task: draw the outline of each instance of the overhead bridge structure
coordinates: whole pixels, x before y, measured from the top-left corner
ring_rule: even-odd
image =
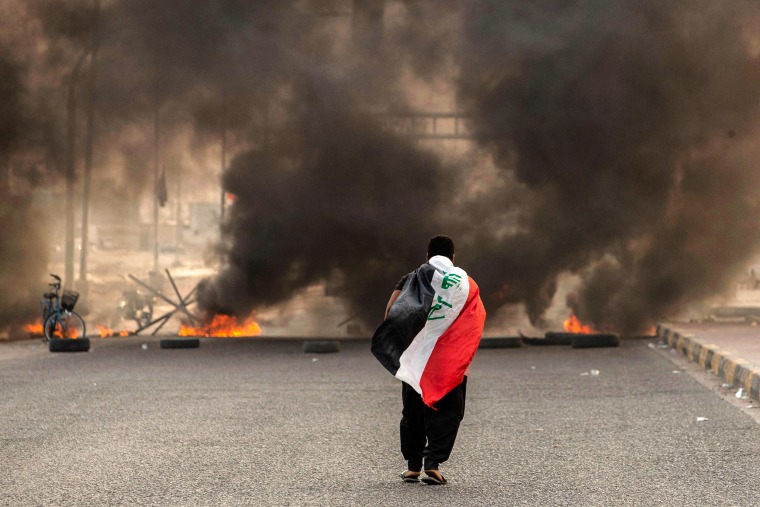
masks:
[[[468,129],[468,123],[471,117],[470,113],[454,112],[393,111],[378,114],[384,127],[387,129],[414,139],[447,140],[474,140],[477,136]]]

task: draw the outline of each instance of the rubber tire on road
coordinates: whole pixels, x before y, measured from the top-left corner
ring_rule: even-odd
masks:
[[[479,345],[479,348],[484,349],[507,348],[517,348],[522,346],[522,337],[491,337],[489,338],[482,338]]]
[[[199,348],[200,342],[198,338],[190,338],[188,339],[166,339],[160,340],[160,349],[180,349]]]
[[[550,331],[545,333],[544,339],[547,340],[546,345],[571,345],[571,338],[578,333],[562,332],[556,332]]]
[[[326,341],[312,340],[308,340],[303,342],[303,353],[335,353],[340,351],[340,342],[336,341]]]
[[[566,346],[571,344],[571,336],[556,336],[561,333],[547,333],[547,336],[543,337],[522,337],[523,344],[534,346]]]
[[[620,342],[619,336],[612,334],[577,334],[571,337],[571,347],[576,348],[607,347],[615,347],[619,346]]]
[[[90,342],[89,338],[79,338],[75,339],[65,338],[56,338],[54,337],[49,339],[48,343],[50,352],[87,352],[90,348]]]

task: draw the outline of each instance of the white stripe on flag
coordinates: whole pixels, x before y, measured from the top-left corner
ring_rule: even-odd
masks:
[[[428,262],[436,269],[431,284],[435,292],[433,299],[432,307],[425,325],[412,341],[408,348],[403,352],[400,358],[400,367],[395,376],[409,385],[421,394],[420,380],[425,368],[439,337],[447,330],[460,314],[467,300],[469,293],[469,279],[465,271],[454,266],[448,258],[441,256],[434,256]]]

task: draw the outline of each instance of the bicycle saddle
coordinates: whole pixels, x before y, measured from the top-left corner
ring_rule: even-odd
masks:
[[[54,292],[45,292],[43,295],[43,297],[47,299],[51,299],[56,297],[56,293]]]

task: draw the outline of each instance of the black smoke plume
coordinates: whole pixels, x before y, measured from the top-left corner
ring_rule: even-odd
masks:
[[[4,51],[0,51],[0,102],[3,106],[3,111],[0,115],[0,239],[0,293],[4,294],[3,303],[0,307],[0,332],[9,325],[27,323],[36,315],[36,297],[30,282],[39,280],[47,261],[47,247],[40,226],[42,218],[34,209],[29,192],[11,192],[11,154],[21,141],[26,122],[26,113],[23,101],[23,67]]]
[[[751,142],[756,134],[758,68],[741,21],[752,16],[744,2],[665,4],[660,2],[596,1],[571,4],[555,1],[532,3],[482,0],[475,2],[406,3],[405,17],[384,39],[384,49],[368,68],[392,89],[398,66],[408,62],[426,78],[449,75],[456,68],[459,108],[473,113],[471,129],[502,172],[501,180],[471,201],[459,197],[421,219],[412,203],[430,202],[432,196],[410,192],[403,206],[415,211],[377,234],[395,244],[394,227],[417,229],[401,243],[406,253],[425,240],[418,232],[442,227],[458,240],[490,309],[522,303],[534,325],[548,325],[542,318],[556,296],[559,277],[566,272],[582,275],[583,283],[567,300],[573,311],[597,327],[629,333],[640,332],[688,302],[724,289],[730,276],[755,253],[758,241]],[[364,280],[350,268],[359,259],[389,266],[384,278],[404,265],[389,265],[392,255],[377,242],[369,241],[349,218],[353,194],[365,186],[366,172],[389,171],[372,189],[379,195],[390,196],[410,187],[390,170],[398,164],[388,157],[378,167],[349,156],[356,148],[390,142],[363,134],[373,124],[368,118],[355,122],[326,121],[318,137],[303,136],[303,118],[325,114],[305,100],[307,115],[289,125],[298,141],[288,156],[252,153],[237,160],[225,180],[228,188],[243,187],[242,172],[274,191],[253,207],[254,196],[241,198],[227,226],[230,268],[207,286],[211,309],[240,308],[282,299],[307,283],[329,277],[326,267],[351,279]],[[342,172],[344,194],[329,185],[332,164],[309,164],[307,145],[321,155],[325,147],[345,154],[337,162],[363,167],[355,173]],[[329,193],[335,213],[326,215],[319,201],[302,197],[312,187]],[[383,296],[363,298],[351,299],[367,318]],[[379,217],[397,211],[384,206],[387,197],[369,202]],[[369,248],[344,246],[347,233]],[[332,86],[315,87],[316,95],[334,93]],[[314,270],[313,251],[326,258]],[[347,89],[355,95],[361,83],[350,81]],[[349,117],[340,107],[331,112],[339,118]],[[326,238],[315,250],[313,237]],[[298,199],[285,198],[291,189]],[[407,263],[412,254],[398,255]]]
[[[447,191],[455,191],[441,163],[431,154],[421,151],[411,143],[384,132],[376,119],[344,104],[348,94],[318,92],[308,83],[300,88],[296,109],[281,142],[237,156],[224,178],[224,188],[236,196],[223,232],[230,242],[224,250],[229,265],[220,275],[201,286],[201,305],[212,312],[246,314],[253,308],[286,300],[299,290],[313,283],[329,282],[367,322],[374,322],[380,318],[395,279],[423,262],[426,239],[435,234],[441,224],[437,214],[447,199]]]
[[[461,100],[475,113],[474,126],[501,168],[514,173],[534,202],[523,213],[513,232],[494,242],[489,230],[480,231],[473,243],[484,247],[475,269],[492,304],[525,302],[531,319],[538,323],[555,295],[557,277],[564,272],[583,274],[584,284],[568,301],[580,317],[601,328],[637,333],[686,302],[725,288],[727,277],[756,252],[760,235],[757,207],[758,172],[754,169],[752,143],[757,136],[757,91],[760,78],[757,55],[752,55],[743,21],[757,16],[746,2],[663,3],[654,1],[524,2],[481,1],[469,6],[463,25]]]

